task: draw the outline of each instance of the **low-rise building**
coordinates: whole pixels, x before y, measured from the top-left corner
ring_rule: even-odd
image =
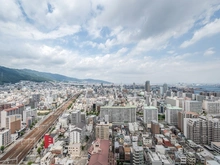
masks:
[[[89,161],[88,165],[97,165],[95,164],[108,165],[109,163],[109,152],[110,142],[111,141],[102,139],[98,139],[94,142],[93,143],[91,147],[90,147],[88,151],[89,157]]]
[[[40,165],[51,165],[51,164],[53,160],[54,155],[50,152],[48,152],[41,158],[40,163]]]
[[[70,144],[68,147],[68,152],[71,156],[72,157],[79,157],[81,152],[81,143],[73,143],[75,144]]]

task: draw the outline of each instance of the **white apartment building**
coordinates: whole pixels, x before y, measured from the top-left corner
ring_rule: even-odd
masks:
[[[28,118],[32,117],[35,118],[37,117],[37,110],[35,109],[31,109],[31,107],[27,107],[23,112],[23,122],[26,123],[27,123]]]
[[[165,112],[165,120],[168,124],[173,125],[178,125],[178,112],[182,111],[182,108],[176,107],[168,106]]]
[[[207,114],[219,114],[220,112],[220,101],[214,101],[208,100],[204,100],[203,103],[203,108]]]
[[[152,106],[147,106],[145,103],[144,107],[143,114],[144,123],[149,124],[151,124],[152,119],[153,120],[158,121],[158,109],[156,107]]]
[[[132,145],[131,149],[132,157],[132,164],[135,165],[143,165],[144,163],[144,154],[143,147],[137,145],[137,142],[133,142]]]
[[[0,132],[0,146],[6,146],[11,143],[11,134],[9,129],[1,129]]]
[[[220,121],[218,118],[206,117],[208,116],[204,117],[200,116],[199,118],[195,119],[189,119],[187,123],[187,138],[193,141],[198,144],[211,144],[211,142],[220,142]]]
[[[67,114],[63,114],[60,118],[59,116],[58,122],[59,121],[60,124],[61,122],[61,126],[65,128],[67,128],[69,123],[69,116],[71,115]]]
[[[102,108],[101,106],[100,113],[100,117],[101,119],[105,119],[105,115],[108,115],[109,119],[109,122],[122,123],[136,122],[136,106],[103,106]]]
[[[69,136],[70,144],[79,143],[81,142],[81,133],[82,129],[75,127],[74,129],[70,131]]]
[[[166,101],[165,99],[166,104],[169,104],[173,106],[179,107],[179,99],[178,101],[177,97],[166,97]]]
[[[6,117],[10,115],[20,114],[23,115],[24,105],[18,105],[20,106],[13,107],[6,109],[5,109],[0,112],[1,113],[0,117],[1,115],[1,123],[4,123],[2,124],[6,123]],[[2,126],[1,124],[1,127],[6,127],[4,125]]]
[[[188,111],[200,113],[202,112],[202,102],[199,101],[185,100],[183,105],[183,109],[186,111]]]

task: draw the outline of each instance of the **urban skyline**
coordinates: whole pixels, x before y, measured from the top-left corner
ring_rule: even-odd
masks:
[[[188,0],[184,1],[148,1],[142,0],[138,2],[130,0],[125,3],[122,1],[87,1],[83,0],[79,1],[30,1],[20,1],[2,1],[0,8],[0,65],[2,66],[21,69],[26,68],[46,72],[62,74],[70,77],[83,78],[91,78],[100,79],[115,83],[143,83],[147,79],[154,83],[173,83],[177,82],[196,83],[219,83],[218,71],[220,68],[219,48],[220,30],[220,4],[218,0],[211,1],[201,0],[192,1]]]

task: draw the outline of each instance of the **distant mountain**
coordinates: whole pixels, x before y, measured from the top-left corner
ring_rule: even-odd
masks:
[[[55,74],[43,72],[39,72],[34,70],[24,69],[16,69],[8,68],[1,66],[0,67],[0,84],[9,83],[16,83],[22,80],[33,81],[37,82],[54,81],[62,81],[67,82],[71,81],[78,82],[97,83],[104,83],[109,84],[110,82],[105,81],[101,80],[91,79],[81,79],[73,78],[58,74]]]

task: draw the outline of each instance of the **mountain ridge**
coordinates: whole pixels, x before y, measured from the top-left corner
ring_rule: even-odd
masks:
[[[102,80],[94,79],[81,79],[70,77],[64,75],[53,73],[44,72],[40,72],[35,70],[27,69],[19,69],[9,68],[2,66],[0,66],[0,84],[9,83],[16,83],[23,80],[30,81],[40,82],[51,81],[52,81],[70,82],[71,81],[75,82],[79,82],[96,83],[103,83],[110,84],[110,82]]]

